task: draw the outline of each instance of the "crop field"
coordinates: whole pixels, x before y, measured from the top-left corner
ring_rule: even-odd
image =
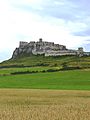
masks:
[[[89,120],[90,118],[90,91],[81,91],[73,90],[75,91],[59,90],[43,90],[37,89],[39,90],[25,89],[0,89],[0,120]]]

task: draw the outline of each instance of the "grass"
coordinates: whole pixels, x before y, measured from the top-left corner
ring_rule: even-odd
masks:
[[[13,89],[0,89],[0,120],[89,120],[90,118],[90,91],[72,91],[48,90],[35,90]]]
[[[59,69],[59,67],[55,67],[45,66],[40,66],[42,67],[38,66],[36,67],[23,67],[15,68],[17,67],[13,68],[15,67],[11,68],[4,68],[0,69],[0,75],[10,75],[12,73],[17,72],[21,72],[30,71],[28,72],[32,71],[36,71],[40,72],[44,70],[46,71],[46,70],[50,69],[54,69],[55,70]]]
[[[37,56],[23,57],[15,58],[17,59],[12,59],[5,61],[0,64],[0,67],[18,67],[29,66],[33,67],[34,66],[52,66],[56,67],[54,66],[62,67],[63,62],[64,63],[67,63],[67,66],[76,67],[78,66],[82,68],[90,68],[90,56],[85,56],[81,57],[75,56],[63,56],[49,57],[39,56],[41,55]]]
[[[40,73],[30,74],[14,75],[0,76],[0,88],[18,88],[35,89],[54,89],[71,90],[90,90],[90,70],[75,70],[71,71],[65,71],[55,72],[51,73],[53,72]]]

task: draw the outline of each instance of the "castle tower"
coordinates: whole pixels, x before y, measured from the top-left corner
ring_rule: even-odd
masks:
[[[19,46],[21,48],[22,48],[28,45],[28,42],[26,42],[20,41]]]
[[[41,37],[39,40],[39,42],[42,42],[43,41]]]
[[[77,51],[77,53],[79,56],[79,57],[83,56],[83,54],[84,52],[82,47],[79,47]]]
[[[83,53],[83,48],[81,47],[79,47],[78,50],[80,53]]]

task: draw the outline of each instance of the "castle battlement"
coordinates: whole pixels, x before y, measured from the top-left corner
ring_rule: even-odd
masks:
[[[28,45],[28,42],[20,41],[19,46],[21,48],[22,48]]]

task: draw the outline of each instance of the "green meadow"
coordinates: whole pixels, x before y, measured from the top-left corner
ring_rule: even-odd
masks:
[[[33,89],[50,89],[75,90],[90,90],[90,57],[86,57],[68,56],[50,57],[38,56],[31,56],[29,57],[20,57],[15,59],[11,59],[3,62],[0,64],[0,88],[16,88]]]
[[[63,71],[53,72],[37,73],[27,74],[11,75],[1,75],[0,78],[0,88],[16,88],[33,89],[54,89],[71,90],[90,90],[90,70],[69,70],[67,71]]]

